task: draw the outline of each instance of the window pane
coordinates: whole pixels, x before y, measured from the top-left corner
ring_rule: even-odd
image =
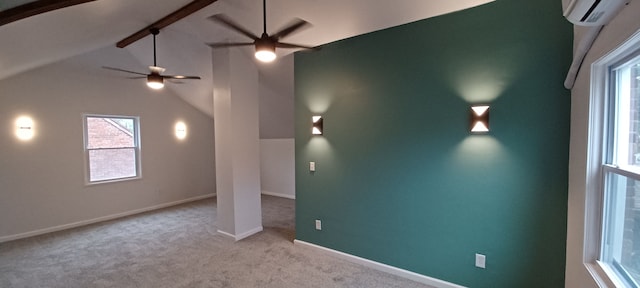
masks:
[[[128,118],[113,118],[91,117],[87,117],[86,127],[87,131],[87,149],[108,148],[116,148],[133,147],[135,146],[134,133],[134,119]]]
[[[614,124],[615,138],[613,163],[622,167],[631,166],[640,168],[640,94],[638,90],[640,79],[640,59],[636,58],[629,63],[619,67],[614,71],[616,80],[615,99],[615,115]]]
[[[89,163],[90,169],[89,173],[91,182],[123,178],[133,177],[137,176],[136,170],[135,152],[135,148],[121,148],[117,149],[91,150],[89,152]]]

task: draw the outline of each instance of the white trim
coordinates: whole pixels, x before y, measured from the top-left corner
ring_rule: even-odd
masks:
[[[218,229],[217,232],[222,235],[227,237],[232,238],[235,240],[236,236],[230,233],[228,233],[224,231]]]
[[[245,232],[235,236],[236,241],[238,241],[248,237],[252,235],[260,232],[263,231],[263,227],[261,226],[254,228]]]
[[[328,253],[336,257],[347,261],[365,266],[373,269],[391,274],[417,282],[439,288],[466,288],[462,286],[452,283],[413,272],[392,266],[378,262],[356,256],[335,250],[296,239],[294,240],[294,244],[308,247]]]
[[[608,89],[608,64],[601,59],[594,62],[591,66],[590,97],[589,102],[588,137],[586,140],[587,145],[585,199],[585,218],[584,250],[583,257],[585,266],[590,274],[599,273],[596,263],[599,256],[603,213],[602,208],[602,203],[603,199],[600,191],[602,186],[602,176],[600,167],[603,162],[603,155],[605,128],[604,122],[606,110],[606,97]]]
[[[224,236],[232,238],[236,241],[239,241],[250,236],[260,232],[263,231],[263,227],[259,225],[259,227],[254,228],[238,235],[235,235],[218,229],[217,232],[223,235]]]
[[[215,197],[217,193],[213,193],[176,201],[152,206],[120,213],[105,216],[87,220],[41,229],[31,231],[7,236],[0,237],[0,243],[35,236],[69,229],[92,224],[129,216],[164,208],[209,198]]]
[[[620,282],[616,277],[610,277],[607,275],[615,275],[615,271],[611,270],[609,266],[597,260],[595,264],[589,263],[585,264],[591,276],[598,285],[598,287],[626,287],[624,283]]]
[[[282,193],[271,192],[269,191],[263,190],[262,189],[261,194],[278,197],[292,199],[296,200],[295,199],[295,195],[286,194]]]

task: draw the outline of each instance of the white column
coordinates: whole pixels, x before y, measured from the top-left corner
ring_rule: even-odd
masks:
[[[259,120],[258,71],[253,60],[238,49],[230,49],[221,48],[213,50],[213,70],[215,141],[218,232],[239,240],[256,233],[262,231],[261,199],[260,190]]]

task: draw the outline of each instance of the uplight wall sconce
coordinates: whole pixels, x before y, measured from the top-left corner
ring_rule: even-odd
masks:
[[[472,106],[470,110],[470,131],[474,133],[482,133],[489,132],[489,105],[479,105],[477,106]]]
[[[315,135],[322,135],[323,133],[323,118],[320,116],[313,116],[312,119],[312,134]]]
[[[177,122],[174,127],[175,131],[175,135],[177,139],[182,140],[186,138],[187,134],[187,127],[185,123],[181,121],[179,122]]]
[[[15,122],[15,134],[17,138],[23,141],[27,141],[32,139],[33,138],[35,134],[34,127],[34,122],[31,117],[25,116],[20,116],[22,117],[17,118]]]

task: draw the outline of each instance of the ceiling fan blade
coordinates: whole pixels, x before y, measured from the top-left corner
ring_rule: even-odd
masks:
[[[230,43],[208,43],[206,44],[213,48],[227,47],[244,46],[254,45],[256,43],[250,42],[252,43],[244,42],[240,43],[236,42],[237,43],[232,43],[228,42]]]
[[[287,43],[280,42],[276,42],[276,47],[281,48],[297,48],[308,49],[319,50],[319,48],[310,46],[302,45]]]
[[[111,70],[123,72],[135,74],[142,75],[146,76],[147,74],[146,73],[142,73],[128,70],[120,69],[121,68],[116,68],[104,66],[102,66],[102,68]]]
[[[133,77],[125,77],[128,79],[144,79],[148,77],[146,76],[137,76]]]
[[[227,17],[223,14],[217,14],[209,17],[206,19],[220,23],[246,36],[254,40],[259,39],[259,37],[254,34],[247,29],[234,22],[234,21]]]
[[[279,39],[283,38],[292,33],[306,26],[310,26],[310,23],[301,19],[297,18],[290,23],[286,26],[277,32],[270,36],[275,39]]]
[[[195,80],[199,80],[202,78],[198,76],[192,76],[174,75],[160,75],[165,79],[175,79],[186,80],[190,79]]]

